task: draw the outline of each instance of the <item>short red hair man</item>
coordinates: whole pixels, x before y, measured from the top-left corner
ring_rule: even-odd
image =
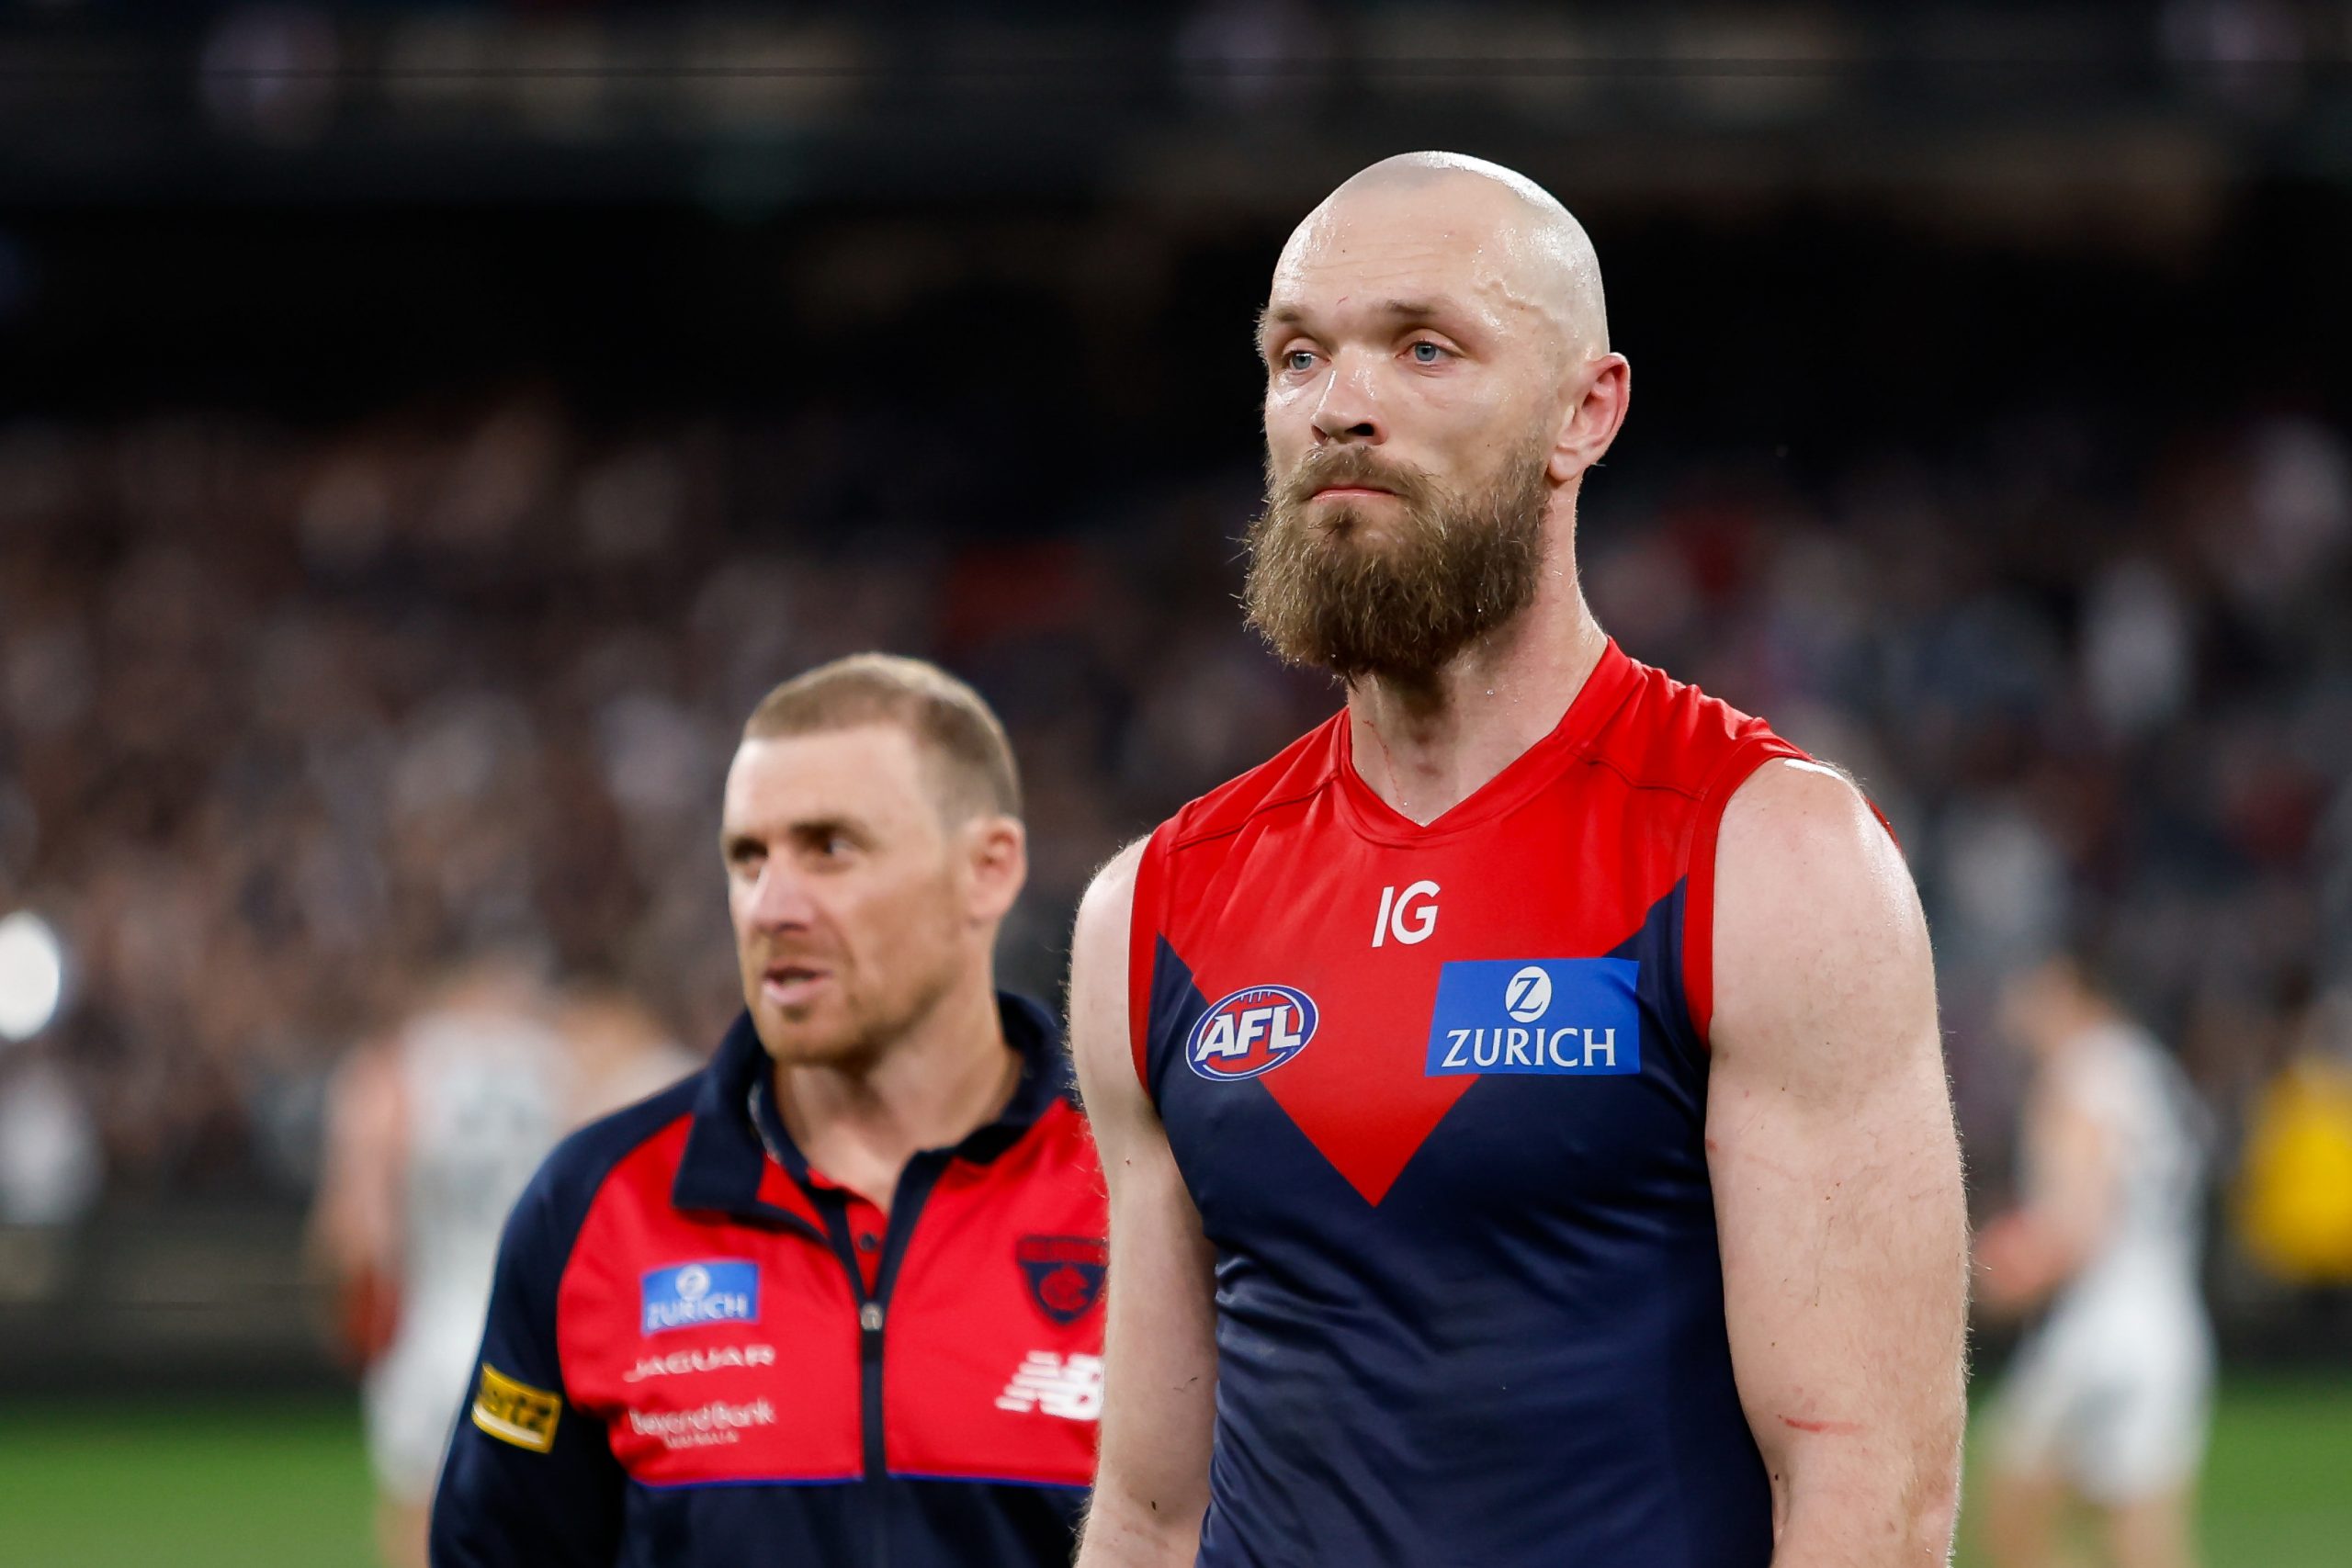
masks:
[[[939,1565],[1062,1563],[1092,1463],[1099,1393],[1104,1214],[1100,1174],[1049,1015],[993,987],[993,943],[1026,874],[1017,779],[1001,726],[970,688],[920,661],[866,654],[815,670],[771,693],[751,717],[727,779],[721,844],[747,1009],[707,1070],[574,1136],[551,1156],[515,1210],[504,1238],[469,1417],[458,1425],[435,1502],[431,1555],[444,1568],[704,1561]]]

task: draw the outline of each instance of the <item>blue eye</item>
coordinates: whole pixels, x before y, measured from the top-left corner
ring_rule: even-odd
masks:
[[[1313,368],[1314,355],[1311,351],[1302,350],[1291,350],[1284,356],[1286,367],[1295,371],[1304,371]]]
[[[1411,352],[1417,363],[1426,365],[1437,364],[1445,352],[1441,346],[1428,340],[1420,340],[1411,344]]]

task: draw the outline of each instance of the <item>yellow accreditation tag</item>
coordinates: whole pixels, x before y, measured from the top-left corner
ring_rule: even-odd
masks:
[[[514,1380],[484,1362],[471,1416],[474,1425],[490,1436],[527,1450],[543,1453],[550,1451],[561,1407],[561,1396]]]

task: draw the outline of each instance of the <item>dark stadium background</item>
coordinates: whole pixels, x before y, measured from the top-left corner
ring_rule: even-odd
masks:
[[[0,913],[38,912],[66,946],[64,1010],[0,1058],[0,1557],[91,1562],[365,1562],[365,1475],[347,1379],[330,1356],[299,1251],[325,1073],[455,954],[517,941],[630,986],[699,1048],[733,1005],[712,826],[730,727],[771,681],[865,645],[935,656],[977,681],[1012,724],[1031,789],[1036,877],[1004,957],[1022,984],[1056,992],[1070,900],[1112,847],[1330,710],[1330,687],[1273,667],[1232,604],[1259,463],[1250,321],[1287,228],[1337,179],[1385,152],[1441,145],[1515,164],[1565,197],[1594,234],[1637,394],[1627,433],[1586,494],[1588,592],[1628,649],[1758,712],[1861,777],[1901,829],[1935,922],[1952,1063],[1981,1205],[2004,1192],[2016,1075],[1986,1013],[2002,966],[2060,939],[2092,951],[2186,1065],[2213,1115],[2220,1168],[2209,1279],[2232,1370],[2207,1490],[2216,1563],[2337,1561],[2352,1433],[2352,1258],[2284,1255],[2245,1224],[2283,1082],[2341,1085],[2352,1057],[2352,5],[2239,0],[2096,6],[1193,5],[1190,6],[175,6],[57,0],[0,6]]]

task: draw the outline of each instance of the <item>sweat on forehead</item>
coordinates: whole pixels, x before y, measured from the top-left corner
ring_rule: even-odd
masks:
[[[1321,269],[1355,258],[1366,239],[1423,243],[1475,229],[1480,241],[1493,242],[1491,257],[1483,243],[1472,251],[1516,301],[1544,311],[1587,355],[1609,349],[1605,304],[1597,256],[1581,225],[1555,197],[1521,174],[1482,160],[1440,151],[1398,154],[1367,166],[1337,187],[1294,231],[1276,267],[1275,292],[1307,267]]]

